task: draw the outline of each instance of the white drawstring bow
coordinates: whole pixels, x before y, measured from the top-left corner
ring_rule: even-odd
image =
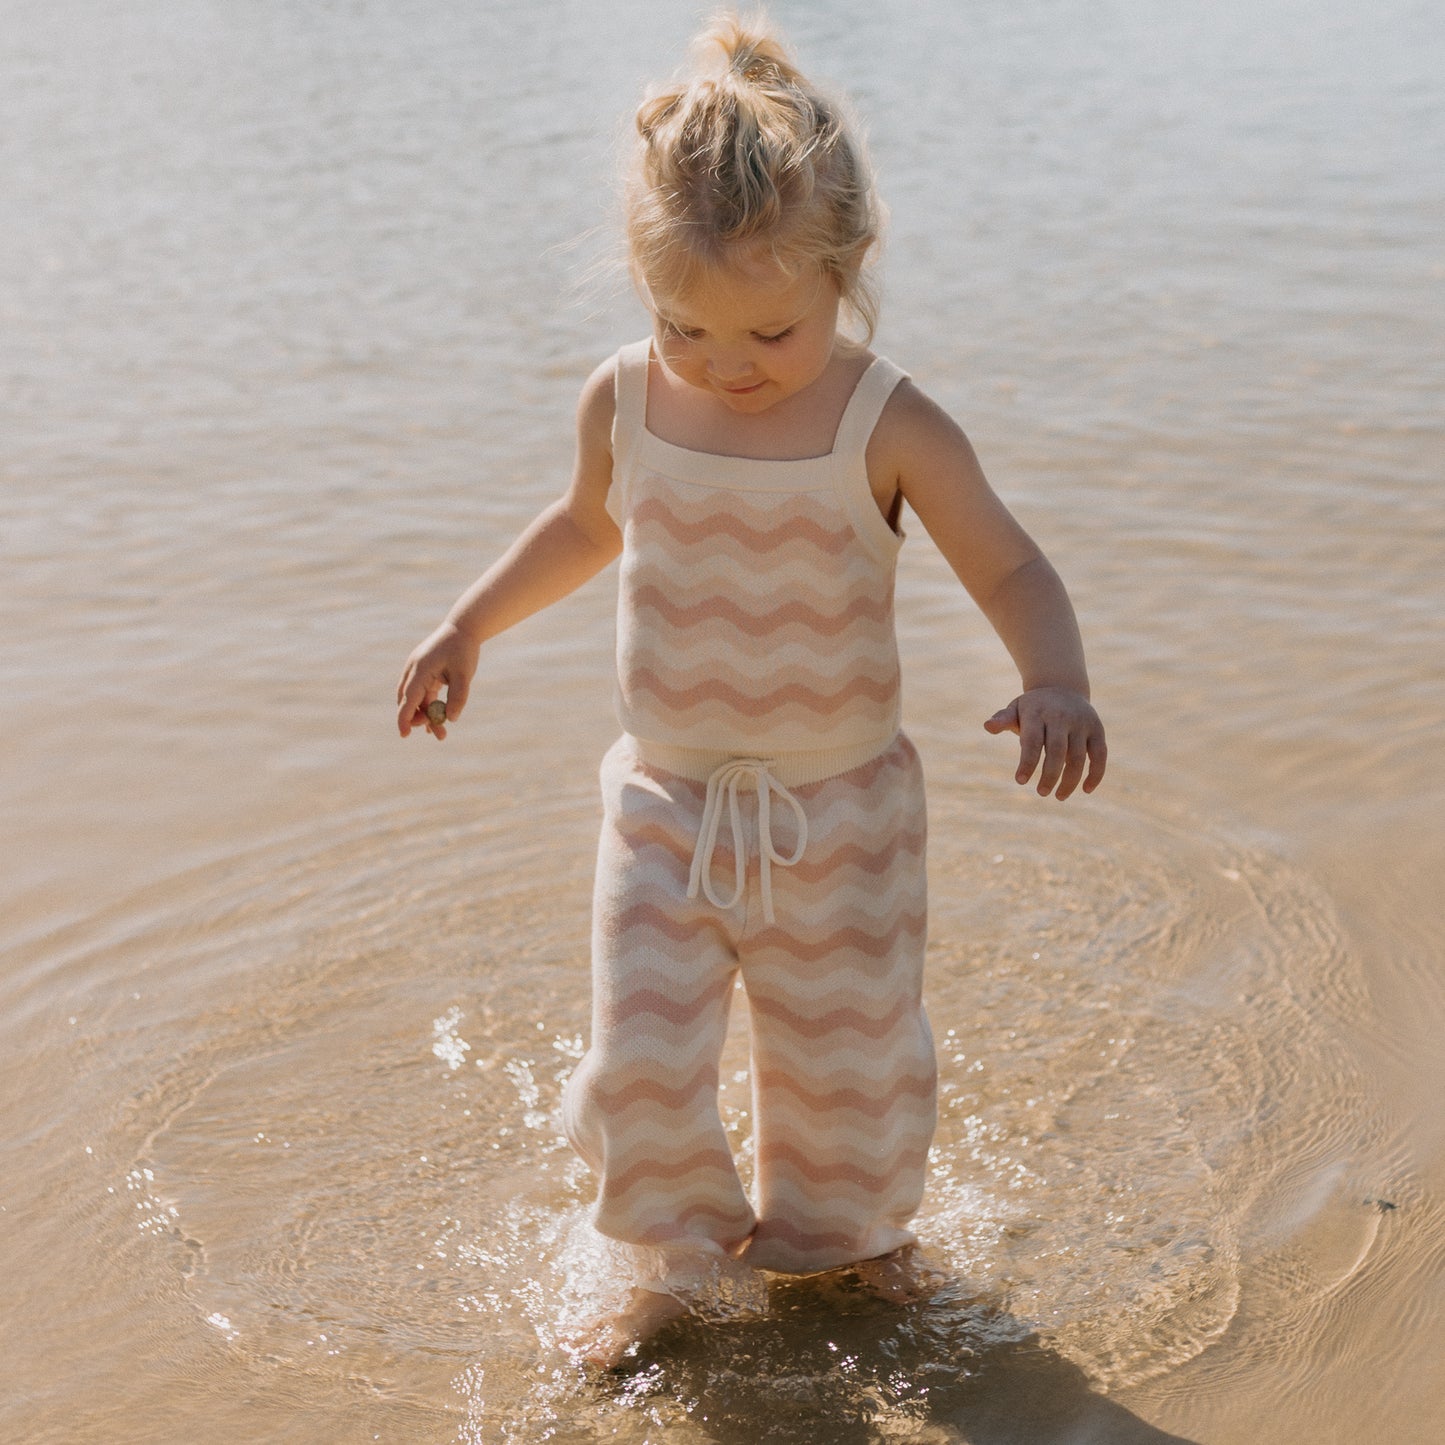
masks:
[[[772,865],[791,866],[801,860],[807,841],[807,819],[800,801],[769,772],[771,760],[746,757],[731,759],[719,766],[708,778],[706,798],[690,873],[687,897],[696,898],[700,889],[712,904],[724,910],[733,907],[741,898],[745,884],[746,864],[745,845],[739,801],[739,789],[751,782],[755,783],[758,801],[758,839],[763,916],[769,924],[774,922],[770,874]],[[735,869],[734,895],[725,900],[714,891],[710,874],[721,818],[724,788],[726,792],[732,835]],[[770,797],[774,793],[794,810],[797,836],[792,855],[782,856],[772,842]]]

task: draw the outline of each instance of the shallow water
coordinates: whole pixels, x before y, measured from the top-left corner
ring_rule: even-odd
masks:
[[[1445,113],[1434,74],[1443,22],[1424,4],[1223,4],[1170,15],[1143,4],[917,8],[905,27],[859,4],[775,6],[806,61],[856,95],[892,211],[880,345],[959,415],[996,482],[1066,575],[1081,611],[1113,755],[1104,791],[1059,807],[1011,786],[1007,747],[978,726],[1013,691],[1006,661],[915,522],[898,584],[907,716],[930,786],[930,1010],[940,1048],[942,1113],[920,1233],[955,1281],[925,1305],[889,1311],[835,1282],[720,1280],[707,1317],[672,1330],[602,1393],[581,1385],[553,1345],[565,1318],[617,1274],[580,1227],[591,1186],[557,1126],[558,1091],[583,1048],[596,763],[608,741],[609,577],[490,646],[470,713],[445,746],[395,740],[389,697],[401,660],[457,591],[565,479],[575,389],[595,361],[643,326],[625,293],[576,285],[600,257],[617,121],[645,79],[669,70],[697,18],[691,8],[267,2],[243,8],[19,1],[0,83],[5,434],[0,513],[5,845],[0,950],[0,1183],[6,1283],[4,1434],[23,1441],[394,1440],[939,1441],[1431,1439],[1441,1411],[1442,1069],[1440,435]],[[739,1009],[724,1071],[726,1117],[747,1162],[746,1041]]]

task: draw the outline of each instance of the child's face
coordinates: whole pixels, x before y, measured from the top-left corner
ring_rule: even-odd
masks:
[[[684,294],[650,293],[658,353],[667,370],[740,414],[757,414],[804,390],[821,376],[834,352],[840,298],[836,282],[813,267],[794,275],[784,271],[772,257],[747,258],[713,272]]]

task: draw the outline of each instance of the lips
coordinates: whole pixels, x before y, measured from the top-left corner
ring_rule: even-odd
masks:
[[[744,395],[753,393],[760,389],[765,383],[762,381],[743,387],[722,387],[723,390],[732,395]]]

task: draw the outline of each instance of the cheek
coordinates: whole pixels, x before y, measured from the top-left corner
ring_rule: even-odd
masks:
[[[666,367],[678,375],[690,375],[699,363],[695,348],[676,338],[664,334],[656,339],[657,352]]]
[[[832,352],[831,337],[826,345],[815,339],[800,345],[789,353],[785,365],[790,374],[797,377],[811,379],[822,373],[826,368]]]

